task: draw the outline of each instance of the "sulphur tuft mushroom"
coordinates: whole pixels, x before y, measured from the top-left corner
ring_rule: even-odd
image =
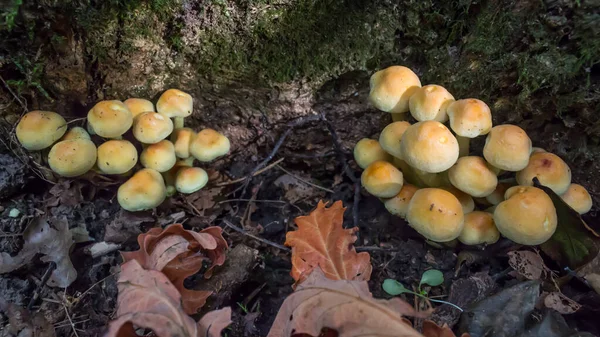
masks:
[[[554,154],[546,152],[539,152],[531,155],[527,166],[522,170],[516,173],[516,180],[519,185],[533,186],[533,178],[537,177],[542,185],[550,188],[559,195],[565,193],[571,183],[571,171],[567,164],[559,157]]]
[[[145,112],[138,115],[133,124],[133,136],[139,141],[145,144],[154,144],[163,140],[169,136],[173,130],[173,124],[170,119],[158,113],[152,112]]]
[[[146,168],[137,172],[123,184],[119,188],[117,194],[118,201],[122,208],[128,211],[141,211],[151,209],[160,205],[166,199],[166,189],[163,178],[159,172],[152,169]]]
[[[189,150],[191,155],[201,162],[209,162],[228,153],[230,149],[230,141],[226,136],[212,129],[204,129],[196,134],[191,141]]]
[[[398,158],[402,158],[401,149],[401,140],[404,133],[411,124],[403,120],[398,122],[394,122],[386,126],[382,131],[379,138],[379,143],[385,151],[393,156]]]
[[[439,85],[431,84],[422,87],[416,90],[414,94],[410,97],[409,104],[410,114],[418,121],[434,120],[443,123],[448,120],[447,107],[455,101],[454,97],[443,87]]]
[[[64,177],[73,177],[85,174],[87,172],[93,167],[96,162],[97,152],[96,146],[91,140],[79,138],[78,139],[66,140],[56,143],[51,149],[48,155],[48,163],[52,171]]]
[[[417,75],[409,68],[402,66],[392,66],[379,71],[373,74],[370,79],[370,93],[369,98],[372,104],[378,109],[385,112],[394,113],[405,113],[409,111],[409,99],[415,93],[417,89],[421,87],[421,83]]]
[[[509,184],[505,183],[498,183],[496,187],[493,192],[485,197],[486,202],[487,202],[492,205],[496,205],[505,200],[504,197],[506,192],[509,187],[511,187]]]
[[[144,167],[153,169],[159,172],[165,172],[171,169],[176,163],[177,159],[175,153],[174,145],[170,141],[166,140],[163,140],[155,144],[151,144],[144,148],[140,156],[140,162]]]
[[[464,215],[461,204],[453,194],[445,190],[437,188],[424,188],[415,192],[409,204],[407,214],[407,221],[409,225],[426,238],[436,242],[447,242],[456,239],[460,234],[464,225]]]
[[[375,161],[364,170],[361,176],[361,182],[363,187],[371,194],[377,197],[384,198],[391,198],[399,193],[404,183],[402,172],[389,162],[381,161]]]
[[[384,150],[380,144],[377,140],[367,138],[363,138],[357,142],[354,148],[353,152],[354,158],[356,162],[360,168],[365,169],[372,163],[376,161],[385,161],[389,162],[392,160],[392,156]]]
[[[493,244],[498,241],[501,235],[495,225],[492,214],[488,212],[478,211],[474,211],[464,215],[464,227],[458,238],[460,242],[466,245]]]
[[[77,139],[79,138],[91,140],[91,138],[89,134],[84,128],[80,127],[73,127],[67,131],[61,139],[62,140],[66,140]]]
[[[208,176],[207,172],[203,169],[198,167],[181,167],[177,172],[175,180],[175,184],[176,190],[180,193],[188,194],[193,193],[203,188],[207,184],[208,180]]]
[[[484,157],[488,163],[499,169],[516,172],[525,168],[528,164],[532,146],[532,142],[524,130],[514,125],[506,124],[493,127],[486,138],[483,153]]]
[[[175,184],[176,184],[176,177],[179,170],[184,167],[193,167],[195,158],[193,157],[189,157],[185,159],[177,160],[175,164],[171,169],[167,171],[162,173],[165,182],[167,193],[168,198],[173,195],[177,192]]]
[[[176,129],[173,133],[171,137],[171,142],[174,144],[176,156],[179,158],[184,159],[190,157],[190,145],[192,140],[196,134],[192,129],[188,128],[179,128],[181,129]]]
[[[168,89],[160,96],[156,104],[157,112],[169,118],[174,118],[174,128],[177,129],[184,127],[184,118],[190,116],[193,110],[193,100],[192,96],[178,89]]]
[[[106,138],[119,138],[130,129],[133,123],[133,118],[132,114],[123,102],[116,100],[99,101],[88,113],[87,118],[90,134],[96,134],[101,137]]]
[[[494,221],[501,234],[507,238],[517,243],[525,245],[537,245],[546,242],[555,232],[557,225],[557,215],[555,207],[549,196],[541,189],[531,186],[514,186],[507,190],[505,196],[506,200],[498,204],[494,211]]]
[[[134,145],[130,142],[126,140],[109,140],[100,145],[97,150],[97,160],[96,165],[101,172],[105,174],[124,174],[131,170],[136,164],[138,160],[138,154]]]
[[[441,123],[436,121],[426,121],[416,123],[407,128],[402,137],[401,146],[402,159],[416,169],[430,173],[438,173],[447,170],[457,161],[459,154],[459,149],[457,141],[448,128]]]
[[[474,200],[472,196],[460,190],[453,186],[445,186],[441,188],[453,194],[461,204],[464,215],[465,214],[469,213],[475,210],[475,204]]]
[[[591,196],[587,190],[582,185],[576,184],[571,184],[567,190],[561,197],[563,201],[580,214],[584,214],[590,211],[593,204]]]
[[[392,214],[398,216],[402,218],[406,218],[409,203],[412,198],[414,194],[419,188],[409,183],[404,183],[399,193],[393,197],[385,200],[384,203],[385,208]]]
[[[146,112],[155,112],[154,106],[152,102],[148,100],[139,98],[129,98],[123,102],[128,108],[132,114],[132,116],[134,119],[140,114]]]
[[[471,98],[459,100],[454,102],[449,105],[447,111],[450,122],[450,127],[456,134],[460,149],[460,157],[465,156],[469,154],[470,139],[475,138],[478,136],[488,134],[492,128],[492,120],[490,108],[481,100]]]
[[[67,130],[67,125],[65,119],[56,112],[35,110],[27,113],[20,120],[16,127],[16,136],[21,145],[27,150],[32,151],[38,151],[50,147],[64,135]]]
[[[498,183],[496,174],[490,170],[488,164],[483,158],[476,156],[467,156],[459,158],[455,165],[454,165],[449,169],[448,174],[449,179],[453,186],[466,193],[474,197],[485,197],[494,191]]]

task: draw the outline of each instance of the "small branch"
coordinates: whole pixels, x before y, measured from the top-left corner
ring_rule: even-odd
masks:
[[[327,157],[331,156],[336,155],[335,151],[326,151],[328,152],[313,154],[299,154],[290,152],[285,154],[286,157],[298,158],[303,159],[311,159]]]
[[[252,176],[256,176],[272,168],[280,163],[285,159],[281,158],[269,165],[260,170],[256,171]],[[214,186],[225,186],[245,181],[245,180],[249,178],[246,176],[235,180],[224,182],[218,183]]]
[[[358,227],[359,219],[359,207],[358,207],[360,200],[360,193],[361,185],[360,181],[356,181],[354,184],[354,196],[352,214],[353,212],[353,223],[354,227]]]
[[[226,220],[222,220],[225,225],[238,232],[249,237],[266,244],[282,250],[288,252],[292,251],[290,249],[284,246],[274,242],[254,235],[249,233],[243,229],[236,226]]]
[[[279,165],[277,165],[277,169],[278,168],[294,178],[299,181],[304,183],[308,185],[327,192],[330,193],[334,193],[334,191],[330,189],[320,186],[303,179],[288,171]]]
[[[264,203],[273,203],[284,204],[288,204],[288,202],[287,201],[279,200],[261,200],[243,199],[227,199],[229,200],[224,200],[217,203],[220,204],[234,202],[245,202]]]
[[[344,172],[353,183],[356,183],[358,179],[356,177],[353,172],[348,165],[338,137],[334,127],[333,126],[330,121],[326,119],[325,115],[321,112],[321,119],[325,122],[328,129],[332,137],[334,147],[340,161],[342,163]]]
[[[52,273],[56,267],[56,263],[52,262],[50,262],[50,263],[40,282],[40,283],[34,292],[34,293],[27,306],[27,310],[31,310],[32,307],[35,302],[39,297],[41,290],[42,290],[49,279]]]
[[[25,113],[28,112],[28,109],[26,104],[22,101],[21,100],[18,95],[15,94],[7,83],[2,76],[0,76],[0,80],[3,84],[5,87],[17,102],[20,104],[23,109]]]
[[[68,310],[65,304],[66,300],[66,293],[67,289],[65,287],[63,294],[63,300],[64,302],[62,304],[63,307],[68,320],[76,337],[80,337],[79,336],[75,327],[75,325],[72,320]]]

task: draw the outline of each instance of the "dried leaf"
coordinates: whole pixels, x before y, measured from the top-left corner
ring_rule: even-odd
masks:
[[[586,274],[585,279],[596,293],[600,294],[600,274],[592,273],[591,273],[587,275]]]
[[[205,273],[205,277],[209,278],[212,274],[212,269],[223,264],[225,260],[225,252],[227,248],[227,243],[222,236],[222,229],[218,227],[210,227],[198,232],[184,229],[181,224],[173,224],[164,229],[158,228],[152,228],[147,233],[138,235],[139,250],[132,252],[122,252],[124,262],[135,259],[146,269],[162,271],[180,292],[183,298],[183,307],[188,314],[193,314],[205,303],[207,298],[213,292],[207,291],[196,291],[186,289],[183,284],[186,278],[198,272],[202,266],[204,260],[210,260],[212,264]]]
[[[342,228],[344,208],[340,200],[327,209],[321,200],[316,209],[307,216],[299,216],[295,220],[299,230],[286,233],[286,240],[285,244],[292,247],[292,268],[291,275],[298,283],[303,281],[316,266],[320,267],[328,278],[335,280],[356,280],[361,281],[370,279],[372,268],[369,254],[365,252],[357,253],[353,245],[357,238],[355,233],[359,228],[346,229]]]
[[[0,274],[7,273],[17,269],[28,263],[38,253],[43,254],[40,261],[47,262],[52,262],[56,263],[56,267],[52,273],[47,283],[50,287],[59,287],[63,288],[68,286],[77,278],[77,273],[69,257],[70,248],[73,243],[72,236],[66,220],[54,218],[50,222],[41,218],[36,218],[27,226],[23,234],[24,244],[22,250],[14,257],[4,252],[0,253]]]
[[[547,295],[544,299],[544,305],[548,308],[553,309],[562,314],[570,314],[574,313],[581,308],[581,305],[559,292],[552,292]]]
[[[59,205],[69,206],[73,207],[83,202],[83,197],[81,191],[82,187],[81,184],[75,181],[63,180],[56,184],[47,192],[52,196],[46,199],[46,205],[50,207],[54,207]]]
[[[541,278],[548,270],[543,261],[540,255],[535,252],[529,251],[513,251],[508,253],[509,259],[509,265],[522,276],[530,280],[537,280]]]
[[[188,337],[215,337],[220,336],[221,330],[230,324],[231,309],[226,308],[208,313],[196,324],[193,319],[184,312],[182,305],[182,296],[175,287],[163,273],[153,270],[146,270],[134,259],[123,264],[117,286],[119,291],[117,302],[118,307],[115,320],[110,322],[105,337],[137,337],[133,326],[151,329],[158,337],[169,337],[173,336]]]
[[[5,302],[1,297],[0,299],[0,312],[4,312],[8,318],[8,325],[4,326],[0,331],[0,336],[11,336],[48,337],[55,337],[55,331],[53,325],[49,323],[41,312],[30,313],[29,311],[14,304]]]
[[[141,234],[140,226],[145,223],[152,224],[156,222],[149,212],[131,212],[121,209],[120,209],[115,218],[106,226],[105,230],[104,241],[119,243],[123,243],[135,236]]]
[[[274,185],[284,190],[285,193],[284,198],[293,204],[297,202],[320,194],[320,191],[313,187],[307,184],[302,182],[293,176],[289,174],[284,174],[275,180]],[[305,180],[310,181],[311,178],[303,177]]]
[[[422,332],[423,336],[428,337],[457,337],[447,324],[445,324],[441,327],[434,322],[430,320],[424,320],[422,328]],[[460,337],[470,337],[469,333],[463,333]]]
[[[374,299],[368,289],[367,281],[345,280],[332,280],[326,277],[322,270],[317,267],[310,274],[284,302],[267,337],[287,337],[305,334],[318,337],[324,327],[337,331],[339,337],[371,336],[393,336],[416,337],[421,335],[403,320],[403,315],[417,316],[418,315],[410,305],[398,298],[387,300]]]

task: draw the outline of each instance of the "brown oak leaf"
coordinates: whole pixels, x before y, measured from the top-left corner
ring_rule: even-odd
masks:
[[[139,250],[132,252],[121,252],[124,261],[137,260],[144,269],[149,269],[163,272],[174,285],[181,294],[183,299],[183,307],[186,313],[194,315],[212,293],[211,291],[198,291],[185,289],[183,282],[186,278],[198,272],[202,266],[204,260],[209,259],[212,263],[205,273],[205,277],[209,278],[212,274],[212,269],[224,263],[226,255],[227,243],[222,235],[222,229],[218,227],[209,227],[199,232],[184,229],[181,224],[173,224],[164,229],[158,228],[152,228],[147,233],[138,235]]]
[[[524,277],[530,280],[537,280],[546,274],[549,270],[544,263],[542,258],[539,253],[525,250],[521,251],[512,251],[507,253],[509,257],[509,265],[518,273]]]
[[[104,337],[138,337],[134,329],[141,327],[151,329],[159,337],[170,337],[174,336],[187,337],[221,337],[221,331],[231,323],[231,308],[225,308],[207,313],[198,323],[185,313],[182,304],[182,296],[174,285],[170,281],[165,274],[155,270],[146,270],[135,260],[130,260],[122,265],[117,287],[119,291],[117,302],[118,307],[115,320],[110,322]]]
[[[396,297],[389,300],[375,299],[370,292],[366,281],[348,280],[332,280],[326,277],[321,269],[316,267],[304,282],[300,283],[297,288],[284,302],[267,337],[292,337],[305,335],[318,337],[322,332],[324,328],[337,331],[337,337],[378,336],[415,337],[422,336],[407,323],[402,315],[424,317],[427,313],[417,313],[411,305]]]
[[[306,216],[300,216],[295,219],[298,230],[287,233],[285,244],[292,247],[292,268],[291,275],[298,283],[302,282],[317,266],[321,268],[327,278],[335,280],[352,280],[365,281],[370,279],[372,268],[369,254],[365,252],[357,253],[353,245],[357,238],[355,234],[359,228],[346,229],[342,228],[344,208],[341,201],[337,201],[329,208],[325,207],[325,203],[320,201],[316,209]]]
[[[555,310],[562,314],[571,314],[577,312],[581,307],[581,305],[563,294],[559,292],[551,292],[545,296],[544,301],[544,305],[548,308],[554,309]]]

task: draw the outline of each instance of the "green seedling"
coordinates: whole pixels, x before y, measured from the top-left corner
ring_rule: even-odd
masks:
[[[426,271],[423,273],[418,287],[417,292],[412,291],[408,289],[401,283],[393,279],[388,279],[384,280],[382,287],[384,291],[390,295],[395,296],[405,293],[407,293],[427,299],[433,302],[442,303],[450,305],[458,309],[459,309],[462,313],[463,309],[452,303],[446,301],[440,300],[432,299],[428,297],[428,291],[422,288],[423,285],[427,285],[433,287],[438,286],[442,284],[444,280],[443,274],[438,270],[432,269]]]

